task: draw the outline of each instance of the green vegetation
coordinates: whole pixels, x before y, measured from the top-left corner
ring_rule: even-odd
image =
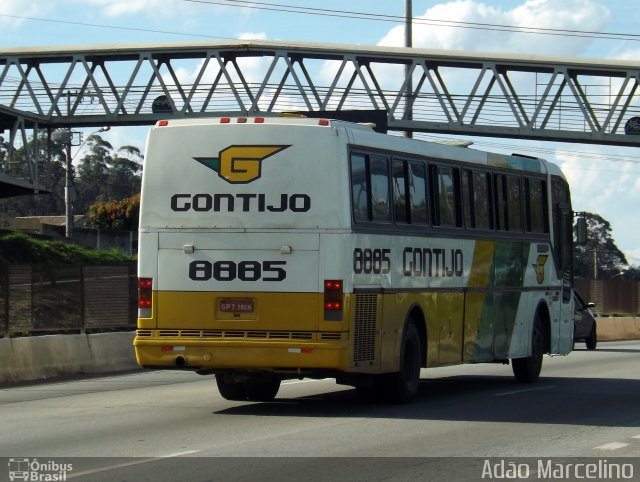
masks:
[[[44,264],[102,264],[126,261],[133,259],[113,249],[109,250],[96,250],[84,248],[77,245],[60,241],[48,241],[32,237],[25,234],[16,232],[0,236],[0,260],[10,263],[20,263],[29,264],[33,263]]]
[[[140,194],[120,200],[104,201],[99,201],[91,205],[87,214],[87,219],[85,225],[87,228],[107,230],[136,230],[138,227],[138,223],[140,200]]]

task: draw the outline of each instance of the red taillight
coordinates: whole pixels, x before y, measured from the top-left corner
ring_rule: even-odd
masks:
[[[168,120],[159,120],[157,123],[158,126],[167,126],[169,122]]]
[[[247,118],[238,118],[237,121],[240,125],[241,124],[247,123]]]
[[[152,308],[152,294],[153,282],[151,278],[138,278],[138,308]]]
[[[318,121],[318,125],[323,126],[329,126],[330,124],[329,120],[325,119],[321,119]]]
[[[264,123],[265,119],[262,117],[256,117],[254,120],[255,123],[259,123],[260,124]]]
[[[220,119],[220,123],[222,124],[226,124],[230,123],[231,119],[228,117],[224,117]]]
[[[343,315],[343,280],[324,280],[324,308],[325,320],[336,321],[342,321]]]

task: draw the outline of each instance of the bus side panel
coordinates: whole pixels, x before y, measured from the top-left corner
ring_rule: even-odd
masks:
[[[469,362],[493,361],[493,319],[491,297],[488,292],[489,286],[493,281],[493,270],[496,241],[475,241],[473,259],[468,278],[467,290],[465,300],[465,313],[464,348],[463,361]]]

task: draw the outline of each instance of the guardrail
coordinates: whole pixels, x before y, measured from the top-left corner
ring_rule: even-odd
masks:
[[[137,307],[136,262],[104,265],[50,265],[0,264],[0,326],[5,337],[36,334],[69,333],[80,333],[136,329]]]

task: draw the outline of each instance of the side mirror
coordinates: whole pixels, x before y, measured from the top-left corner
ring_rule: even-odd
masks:
[[[585,217],[581,217],[576,219],[576,244],[581,245],[585,245],[587,241],[587,223]]]

